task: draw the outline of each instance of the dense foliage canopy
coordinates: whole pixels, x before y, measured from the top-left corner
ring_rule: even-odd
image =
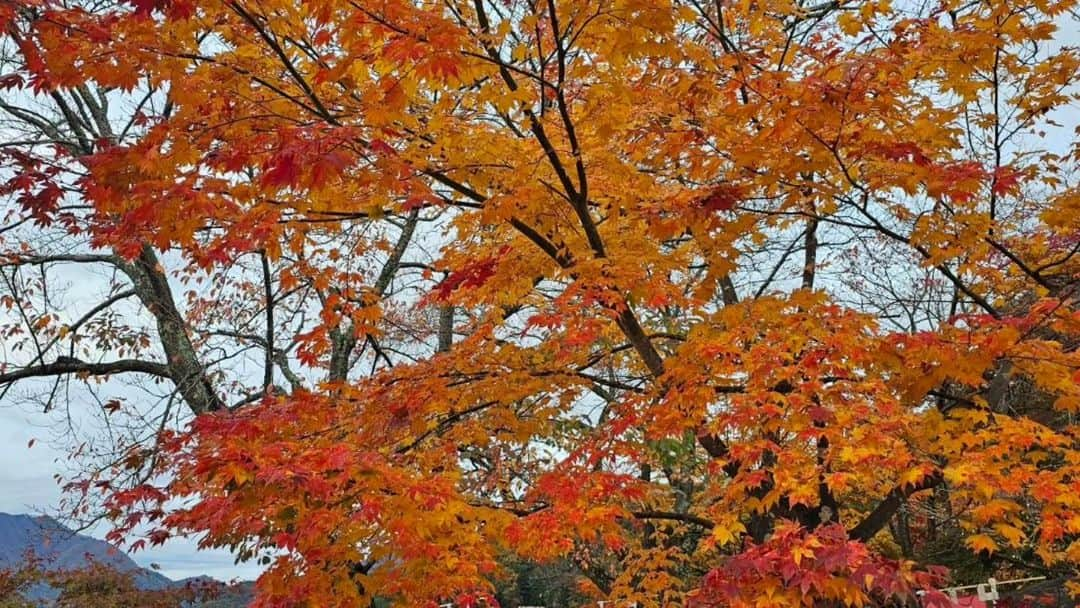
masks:
[[[9,0],[1,2],[6,220],[1,228],[6,392],[16,382],[51,408],[78,384],[111,422],[109,440],[79,451],[101,465],[71,484],[76,513],[106,512],[136,545],[186,533],[269,565],[258,584],[259,606],[359,606],[376,596],[405,605],[486,597],[514,563],[571,563],[581,597],[634,601],[641,607],[887,605],[941,582],[943,564],[956,580],[1006,571],[1072,577],[1080,563],[1080,191],[1076,183],[1080,149],[1071,133],[1080,56],[1069,44],[1076,2],[1066,0],[823,1],[773,0]]]

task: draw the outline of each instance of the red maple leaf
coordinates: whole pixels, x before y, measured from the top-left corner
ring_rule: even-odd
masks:
[[[495,273],[499,260],[509,252],[509,246],[503,246],[497,254],[469,264],[450,273],[436,288],[437,299],[445,300],[456,290],[480,287],[486,283]]]
[[[743,193],[741,188],[732,184],[719,184],[711,189],[709,193],[697,201],[697,206],[708,211],[730,211],[743,199]]]
[[[992,190],[994,194],[1003,195],[1016,191],[1019,185],[1022,176],[1021,172],[1012,167],[1006,166],[996,168],[993,174],[993,181]]]

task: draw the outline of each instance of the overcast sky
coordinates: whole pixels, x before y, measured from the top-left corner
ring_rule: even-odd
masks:
[[[66,453],[50,443],[50,426],[55,421],[48,416],[30,410],[28,406],[14,406],[6,403],[0,410],[0,512],[37,514],[44,513],[54,514],[62,493],[53,479],[53,474],[62,469]],[[234,565],[232,556],[226,551],[198,551],[194,540],[175,539],[160,547],[143,550],[130,555],[145,568],[157,563],[161,573],[173,579],[179,579],[205,574],[224,581],[236,578],[247,580],[255,578],[261,569],[251,564]],[[102,537],[107,529],[101,527],[90,532],[91,536]],[[36,439],[33,447],[27,448],[31,439]]]

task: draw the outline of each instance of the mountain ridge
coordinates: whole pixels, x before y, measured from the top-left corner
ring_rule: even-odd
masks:
[[[179,583],[155,571],[140,567],[132,558],[105,541],[74,532],[50,516],[0,513],[0,569],[20,565],[30,556],[40,560],[46,570],[53,571],[76,569],[84,567],[91,561],[114,568],[120,572],[133,573],[138,587],[149,590],[163,589]]]
[[[44,570],[52,572],[80,569],[95,563],[132,575],[136,587],[147,592],[179,587],[189,584],[213,581],[212,577],[202,576],[173,580],[158,572],[140,566],[128,555],[108,542],[75,532],[48,515],[11,514],[0,512],[0,570],[21,567],[31,557],[40,561]],[[51,600],[55,594],[50,587],[43,585],[36,585],[24,595],[32,601]],[[246,596],[250,584],[241,584],[237,590],[239,596]]]

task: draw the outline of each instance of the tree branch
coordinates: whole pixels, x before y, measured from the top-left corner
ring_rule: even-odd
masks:
[[[708,519],[689,514],[664,511],[647,510],[645,511],[636,511],[632,512],[633,517],[637,519],[644,520],[658,519],[663,520],[671,520],[694,524],[709,529],[715,528],[715,523]]]
[[[70,374],[83,374],[95,376],[102,376],[120,373],[142,373],[163,378],[171,378],[168,367],[161,363],[132,359],[125,359],[108,362],[96,363],[87,362],[68,357],[60,357],[56,362],[28,367],[0,375],[0,385],[10,384],[27,378],[60,376]]]
[[[849,538],[865,542],[869,540],[882,529],[905,501],[915,493],[934,488],[944,482],[944,475],[940,470],[936,470],[916,483],[898,486],[889,492],[879,505],[866,516],[853,528],[848,532]]]

